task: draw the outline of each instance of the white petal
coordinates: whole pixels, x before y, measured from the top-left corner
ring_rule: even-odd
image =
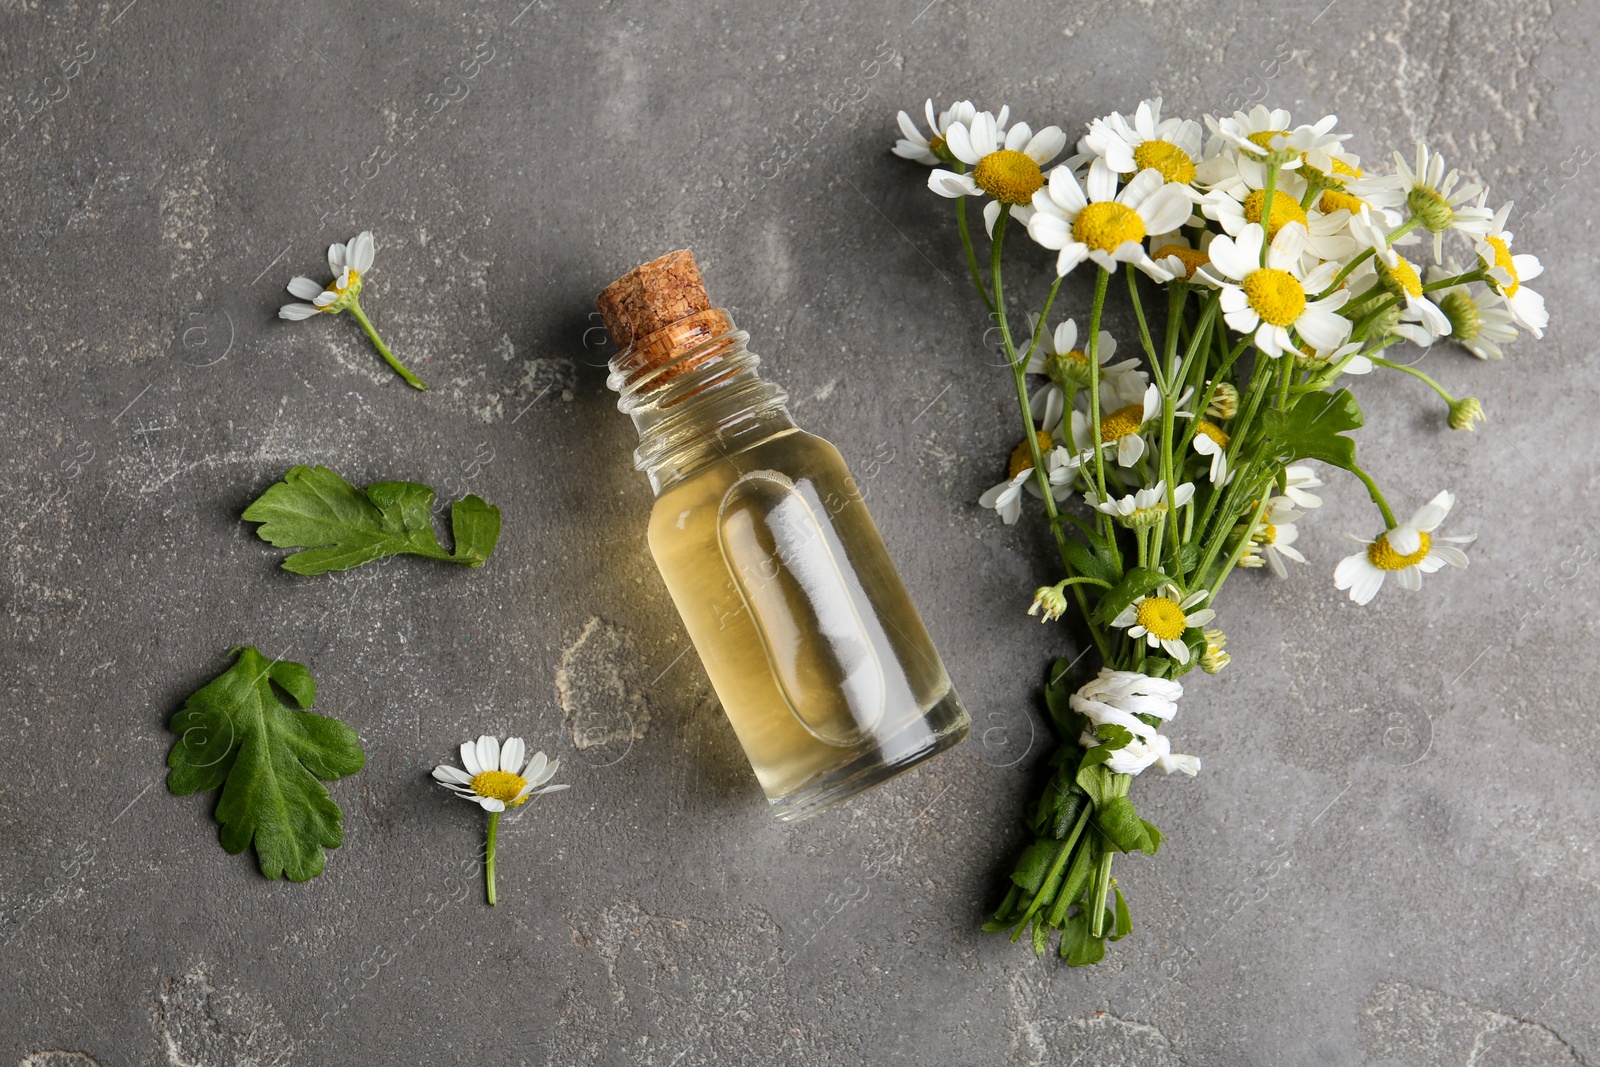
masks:
[[[499,760],[500,748],[498,739],[492,735],[481,735],[477,742],[477,753],[479,761],[485,771],[495,771],[501,769]]]
[[[310,300],[321,294],[324,288],[321,284],[309,278],[302,276],[295,276],[286,287],[290,294],[303,300]]]
[[[453,782],[463,785],[470,783],[471,775],[452,765],[444,764],[435,767],[432,774],[436,780],[446,783]]]
[[[501,747],[500,758],[500,767],[515,774],[523,762],[525,751],[525,743],[520,737],[509,737]]]
[[[468,775],[475,776],[486,769],[479,759],[477,745],[471,741],[461,743],[460,750],[463,765]]]
[[[278,315],[282,319],[294,321],[303,320],[321,313],[321,309],[311,304],[297,303],[292,303],[280,307]]]
[[[373,234],[369,231],[362,231],[349,245],[349,261],[348,266],[359,273],[364,273],[370,269],[374,261],[375,249]]]

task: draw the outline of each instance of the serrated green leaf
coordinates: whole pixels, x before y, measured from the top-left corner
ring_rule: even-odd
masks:
[[[1097,579],[1113,585],[1121,579],[1122,574],[1114,559],[1097,553],[1084,543],[1076,540],[1068,540],[1062,550],[1066,560],[1077,574]]]
[[[1287,411],[1268,409],[1261,414],[1264,435],[1272,454],[1281,464],[1303,459],[1316,459],[1347,470],[1356,465],[1355,442],[1343,434],[1364,424],[1364,420],[1358,404],[1349,390],[1342,388],[1333,393],[1317,392],[1305,394]]]
[[[452,526],[456,553],[446,553],[439,543],[432,524],[433,488],[416,483],[392,481],[375,483],[360,491],[327,467],[296,466],[243,511],[243,520],[260,523],[256,534],[274,547],[302,548],[282,561],[283,568],[303,576],[345,570],[392,555],[409,554],[479,566],[489,558],[501,532],[500,511],[472,494],[452,506]]]
[[[271,880],[286,874],[291,881],[305,881],[323,872],[325,850],[342,844],[342,812],[318,779],[334,780],[359,771],[366,759],[355,731],[337,720],[306,711],[315,699],[315,682],[303,664],[269,659],[253,647],[240,647],[234,665],[192,695],[172,719],[169,727],[180,736],[168,755],[168,789],[177,796],[222,788],[215,810],[224,849],[235,854],[254,844],[261,873]],[[287,694],[292,704],[281,699],[273,684]]]
[[[1149,568],[1136,567],[1129,570],[1118,584],[1104,593],[1093,612],[1094,619],[1102,624],[1109,624],[1125,609],[1141,596],[1170,579],[1164,572]]]

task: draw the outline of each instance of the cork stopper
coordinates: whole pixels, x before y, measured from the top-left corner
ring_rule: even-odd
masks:
[[[733,329],[727,313],[712,307],[692,252],[682,248],[640,265],[608,286],[597,296],[595,305],[610,336],[623,352],[612,364],[624,363],[635,376],[680,359],[660,375],[661,382],[692,368],[713,354],[681,360],[684,353]]]

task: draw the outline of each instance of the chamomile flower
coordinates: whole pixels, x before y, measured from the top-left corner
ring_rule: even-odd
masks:
[[[1418,510],[1409,521],[1386,531],[1370,542],[1352,537],[1366,547],[1342,560],[1335,569],[1335,584],[1339,590],[1348,590],[1351,601],[1363,605],[1369,603],[1381,588],[1386,578],[1392,573],[1403,589],[1414,591],[1421,589],[1421,575],[1435,572],[1447,565],[1464,568],[1468,566],[1468,557],[1457,545],[1471,543],[1476,536],[1452,537],[1436,536],[1434,532],[1447,516],[1456,498],[1446,490]]]
[[[1543,268],[1538,258],[1531,254],[1512,254],[1510,247],[1514,236],[1503,228],[1512,205],[1509,201],[1493,215],[1488,230],[1477,244],[1477,253],[1482,263],[1489,268],[1486,284],[1505,301],[1506,307],[1518,325],[1540,338],[1549,321],[1543,297],[1525,286],[1525,282],[1542,274]]]
[[[1307,294],[1319,292],[1331,283],[1339,268],[1336,263],[1325,263],[1302,277],[1301,262],[1305,230],[1297,224],[1283,226],[1267,251],[1265,266],[1261,266],[1261,251],[1266,237],[1259,222],[1246,225],[1237,238],[1219,234],[1208,250],[1213,264],[1206,271],[1222,286],[1221,305],[1226,323],[1238,333],[1252,333],[1259,352],[1273,358],[1293,349],[1290,329],[1317,349],[1333,349],[1343,344],[1353,325],[1336,311],[1349,300],[1349,290],[1341,290],[1317,301]]]
[[[1318,477],[1313,468],[1303,464],[1298,464],[1285,467],[1283,495],[1295,506],[1304,509],[1312,509],[1321,507],[1322,499],[1307,490],[1323,487],[1325,483]]]
[[[955,159],[974,168],[964,174],[938,168],[931,173],[928,184],[931,191],[950,198],[987,195],[992,198],[984,209],[985,224],[991,235],[1002,205],[1011,205],[1013,216],[1026,224],[1034,194],[1045,186],[1041,166],[1055,158],[1066,145],[1066,136],[1057,126],[1047,126],[1035,134],[1027,123],[1019,123],[1005,131],[992,113],[979,112],[969,122],[953,121],[945,132],[946,147]]]
[[[1020,516],[1023,484],[1034,475],[1031,465],[1026,469],[1011,475],[1007,480],[992,487],[981,495],[978,501],[981,507],[994,510],[998,513],[1003,523],[1007,525],[1015,524]]]
[[[363,277],[372,267],[375,256],[374,238],[370,231],[364,231],[347,243],[333,243],[328,250],[328,265],[334,279],[326,289],[308,277],[297,276],[286,286],[290,294],[310,303],[290,303],[279,308],[279,318],[293,321],[305,320],[320,313],[335,314],[349,310],[387,363],[410,385],[420,390],[429,388],[398,361],[382,340],[358,302],[364,285]]]
[[[1043,428],[1054,428],[1059,422],[1064,404],[1063,393],[1089,389],[1091,382],[1089,357],[1078,345],[1078,325],[1069,317],[1057,325],[1054,331],[1046,334],[1025,368],[1027,374],[1046,374],[1050,383],[1030,395],[1030,406],[1036,423]],[[1131,388],[1141,397],[1148,378],[1138,368],[1139,360],[1129,359],[1113,363],[1118,343],[1108,331],[1099,332],[1096,355],[1103,394],[1123,394]]]
[[[1415,167],[1411,166],[1398,151],[1394,155],[1397,171],[1390,181],[1397,190],[1404,192],[1409,211],[1434,237],[1434,262],[1443,261],[1442,239],[1445,232],[1453,229],[1479,240],[1489,232],[1494,216],[1485,206],[1466,203],[1482,193],[1482,187],[1474,183],[1458,184],[1460,176],[1457,170],[1447,170],[1442,154],[1430,151],[1423,141],[1416,144]]]
[[[1031,616],[1039,614],[1041,623],[1056,621],[1064,614],[1068,606],[1064,591],[1065,582],[1050,586],[1046,586],[1037,588],[1027,613]]]
[[[1318,260],[1344,260],[1359,247],[1349,234],[1349,216],[1341,212],[1326,214],[1314,208],[1309,211],[1301,207],[1295,190],[1305,185],[1297,180],[1275,190],[1270,209],[1271,217],[1267,224],[1268,240],[1274,239],[1285,225],[1297,223],[1306,229],[1303,251]],[[1267,208],[1264,188],[1246,188],[1242,200],[1231,194],[1219,191],[1211,191],[1201,200],[1201,210],[1206,217],[1218,222],[1228,235],[1237,237],[1246,225],[1261,222]]]
[[[1284,109],[1270,109],[1258,104],[1249,112],[1236,111],[1232,116],[1222,118],[1206,115],[1206,123],[1214,135],[1208,148],[1219,150],[1224,143],[1249,156],[1263,158],[1275,153],[1284,156],[1282,170],[1297,169],[1309,155],[1311,163],[1324,171],[1331,169],[1330,151],[1352,135],[1333,133],[1337,116],[1327,115],[1315,124],[1291,127],[1290,113]]]
[[[1293,546],[1298,536],[1296,521],[1302,514],[1295,510],[1287,496],[1270,497],[1261,521],[1249,533],[1246,549],[1240,560],[1240,565],[1247,567],[1258,567],[1264,564],[1280,579],[1288,576],[1283,562],[1285,558],[1301,563],[1307,562],[1304,555]]]
[[[1115,173],[1089,174],[1087,195],[1070,168],[1061,165],[1051,172],[1048,186],[1035,193],[1027,230],[1034,241],[1047,249],[1058,250],[1057,273],[1064,276],[1086,259],[1091,259],[1104,270],[1114,271],[1120,263],[1132,263],[1158,282],[1170,281],[1173,275],[1153,261],[1143,246],[1148,234],[1172,231],[1188,218],[1192,205],[1184,187],[1165,182],[1161,174],[1153,170],[1140,171],[1118,193]]]
[[[503,744],[493,735],[482,735],[477,740],[464,742],[460,747],[462,768],[444,763],[435,767],[431,775],[438,783],[464,799],[478,804],[489,816],[485,871],[486,893],[488,904],[496,904],[495,868],[497,831],[500,815],[509,807],[518,807],[534,796],[568,789],[567,784],[548,785],[559,767],[559,760],[549,760],[541,750],[525,761],[526,747],[522,738],[510,737]]]
[[[1180,663],[1188,663],[1190,651],[1183,639],[1184,631],[1190,627],[1202,627],[1216,616],[1211,608],[1194,609],[1208,598],[1209,590],[1201,589],[1185,596],[1175,586],[1168,584],[1149,594],[1139,597],[1112,620],[1112,626],[1126,629],[1130,638],[1144,639],[1149,647],[1162,649]]]
[[[1166,182],[1187,185],[1194,181],[1202,147],[1203,128],[1193,120],[1178,118],[1161,119],[1162,97],[1141,101],[1131,119],[1117,112],[1091,121],[1088,132],[1080,141],[1079,148],[1090,160],[1090,176],[1098,170],[1118,175],[1127,175],[1146,170],[1158,171]]]
[[[1421,347],[1427,347],[1434,339],[1450,333],[1450,323],[1438,305],[1426,298],[1422,280],[1415,266],[1392,247],[1387,230],[1374,220],[1369,209],[1364,207],[1361,212],[1350,220],[1350,232],[1358,244],[1375,252],[1371,261],[1378,285],[1390,295],[1401,299],[1401,321],[1394,330]]]
[[[1144,426],[1161,412],[1161,393],[1152,382],[1137,402],[1124,405],[1101,415],[1098,448],[1115,450],[1117,463],[1123,467],[1130,467],[1145,455],[1145,442],[1141,434]],[[1070,462],[1075,466],[1080,465],[1093,455],[1096,447],[1091,417],[1083,411],[1073,410],[1071,420],[1071,437],[1076,454]]]
[[[1152,235],[1149,240],[1150,257],[1176,280],[1211,287],[1215,287],[1200,270],[1209,263],[1209,256],[1206,251],[1215,234],[1209,230],[1200,230],[1194,242],[1180,230],[1165,234]]]
[[[925,103],[925,114],[930,134],[924,135],[909,114],[903,110],[898,113],[898,123],[902,136],[891,149],[895,155],[929,166],[947,165],[955,162],[955,158],[948,149],[945,135],[952,124],[958,122],[970,125],[979,112],[970,100],[957,102],[936,116],[931,97]],[[1002,107],[996,119],[997,129],[1004,130],[1009,114],[1009,107]]]
[[[1207,419],[1201,419],[1196,422],[1192,445],[1196,453],[1209,459],[1209,478],[1213,485],[1224,485],[1229,480],[1227,458],[1227,452],[1231,439],[1229,433],[1217,424]]]
[[[1132,528],[1147,527],[1159,524],[1168,513],[1165,480],[1119,498],[1100,501],[1092,488],[1084,494],[1084,500],[1091,507],[1113,518],[1123,525]],[[1187,482],[1174,487],[1172,504],[1176,507],[1183,507],[1192,501],[1195,492],[1193,484]]]
[[[1515,317],[1503,304],[1501,298],[1488,289],[1476,290],[1464,283],[1428,293],[1439,306],[1450,323],[1449,339],[1456,342],[1480,360],[1500,360],[1505,355],[1502,346],[1516,340],[1519,335]],[[1441,266],[1429,266],[1425,279],[1429,283],[1461,275],[1461,269],[1452,262]]]

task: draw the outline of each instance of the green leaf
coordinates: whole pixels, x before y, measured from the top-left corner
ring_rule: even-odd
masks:
[[[1108,624],[1139,597],[1170,579],[1163,571],[1137,567],[1128,571],[1121,581],[1102,596],[1093,613],[1094,619],[1103,624]]]
[[[1149,845],[1149,839],[1142,820],[1138,817],[1130,800],[1125,796],[1117,796],[1108,799],[1105,803],[1096,805],[1095,824],[1112,844],[1121,852],[1145,851]]]
[[[1097,808],[1115,794],[1114,774],[1102,765],[1102,761],[1090,762],[1090,758],[1097,749],[1090,749],[1081,762],[1076,778],[1077,783],[1088,795]],[[1096,746],[1102,750],[1105,746]]]
[[[1068,903],[1079,901],[1086,891],[1095,867],[1094,849],[1086,842],[1079,846],[1071,864],[1057,899]]]
[[[1148,838],[1148,846],[1141,850],[1149,855],[1154,855],[1158,852],[1161,845],[1164,840],[1164,836],[1158,828],[1146,820],[1141,819]]]
[[[1098,553],[1082,542],[1069,539],[1062,550],[1067,561],[1077,574],[1101,580],[1113,585],[1122,578],[1121,568],[1117,564],[1114,557]]]
[[[1081,911],[1069,919],[1063,929],[1060,953],[1071,967],[1095,965],[1103,960],[1105,953],[1104,939],[1090,936],[1087,912]]]
[[[1355,442],[1343,433],[1363,425],[1364,420],[1358,404],[1348,389],[1340,389],[1333,393],[1315,392],[1303,395],[1295,405],[1286,411],[1267,409],[1261,416],[1266,440],[1273,455],[1281,464],[1303,459],[1316,459],[1347,470],[1356,465]]]
[[[1039,840],[1028,846],[1019,858],[1011,877],[1014,883],[1029,893],[1037,893],[1061,846],[1061,842],[1052,840]]]
[[[1127,935],[1132,929],[1131,914],[1119,887],[1114,886],[1115,900],[1115,910],[1113,930],[1110,940],[1116,941]]]
[[[411,482],[378,482],[360,491],[327,467],[295,466],[242,513],[244,521],[261,523],[256,534],[273,546],[306,549],[286,557],[281,566],[295,574],[310,575],[346,570],[390,555],[411,554],[479,567],[488,559],[501,533],[500,511],[472,494],[451,506],[455,554],[446,553],[439,543],[432,524],[433,488]]]
[[[229,650],[238,657],[230,668],[190,696],[169,724],[179,739],[168,754],[168,790],[179,796],[222,788],[215,810],[224,849],[237,855],[253,842],[262,874],[272,880],[286,874],[291,881],[305,881],[323,872],[326,849],[342,844],[342,812],[321,782],[353,774],[363,767],[365,756],[356,733],[340,721],[302,710],[314,702],[316,687],[311,674],[302,664],[265,658],[254,646]],[[273,685],[289,697],[286,702]]]

